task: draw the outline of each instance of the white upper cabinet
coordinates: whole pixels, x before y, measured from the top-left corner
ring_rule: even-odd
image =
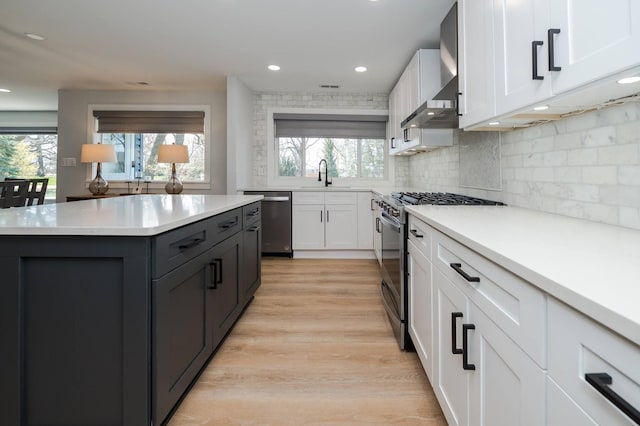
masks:
[[[493,3],[489,1],[467,0],[458,0],[458,25],[465,30],[458,33],[458,80],[460,96],[458,100],[460,113],[459,128],[466,128],[477,123],[490,119],[496,115],[495,104],[495,80],[494,76],[495,62],[493,34]]]
[[[490,121],[499,121],[502,129],[526,126],[541,120],[561,118],[564,114],[593,107],[614,99],[635,94],[640,90],[640,85],[616,85],[616,80],[621,77],[640,74],[640,0],[597,1],[593,0],[460,0],[458,5],[459,31],[459,71],[461,128],[486,130]],[[545,104],[550,109],[536,112],[533,107]]]
[[[548,19],[546,1],[534,0],[517,1],[503,0],[493,0],[494,4],[495,60],[495,81],[496,111],[497,115],[513,111],[521,107],[547,99],[551,96],[551,83],[548,70],[547,39]]]
[[[557,94],[591,82],[605,76],[636,66],[640,63],[640,0],[554,0],[549,2],[549,28],[561,30],[553,36],[554,62],[561,70],[553,73],[553,92]]]

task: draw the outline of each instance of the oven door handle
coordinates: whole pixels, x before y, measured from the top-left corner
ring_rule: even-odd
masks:
[[[391,227],[396,232],[400,233],[401,231],[401,226],[388,218],[386,214],[387,213],[382,212],[380,216],[381,221],[385,224]]]

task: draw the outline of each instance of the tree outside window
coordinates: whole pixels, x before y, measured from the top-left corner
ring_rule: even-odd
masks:
[[[0,135],[0,179],[11,178],[49,178],[45,199],[55,199],[57,164],[57,134],[36,134],[26,135],[20,134],[8,135]]]

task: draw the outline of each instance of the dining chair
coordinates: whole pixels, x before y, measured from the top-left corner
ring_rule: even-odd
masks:
[[[44,201],[48,184],[48,178],[20,179],[22,178],[5,178],[5,181],[27,181],[29,182],[25,205],[29,206],[34,205],[34,201],[38,205],[44,204]]]
[[[6,180],[0,183],[0,208],[21,207],[25,205],[29,187],[29,180],[12,180],[8,181]]]

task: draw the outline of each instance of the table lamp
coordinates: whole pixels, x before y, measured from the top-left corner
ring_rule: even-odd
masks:
[[[97,175],[89,185],[89,191],[94,195],[103,195],[108,191],[109,187],[108,183],[101,175],[101,162],[117,162],[116,154],[114,145],[106,144],[83,144],[81,151],[81,162],[86,163],[97,163]]]
[[[158,163],[172,163],[172,173],[170,178],[165,187],[165,191],[169,194],[179,194],[182,192],[183,188],[182,182],[176,177],[176,163],[189,163],[188,148],[186,145],[179,145],[173,144],[171,145],[160,145],[158,151]]]

